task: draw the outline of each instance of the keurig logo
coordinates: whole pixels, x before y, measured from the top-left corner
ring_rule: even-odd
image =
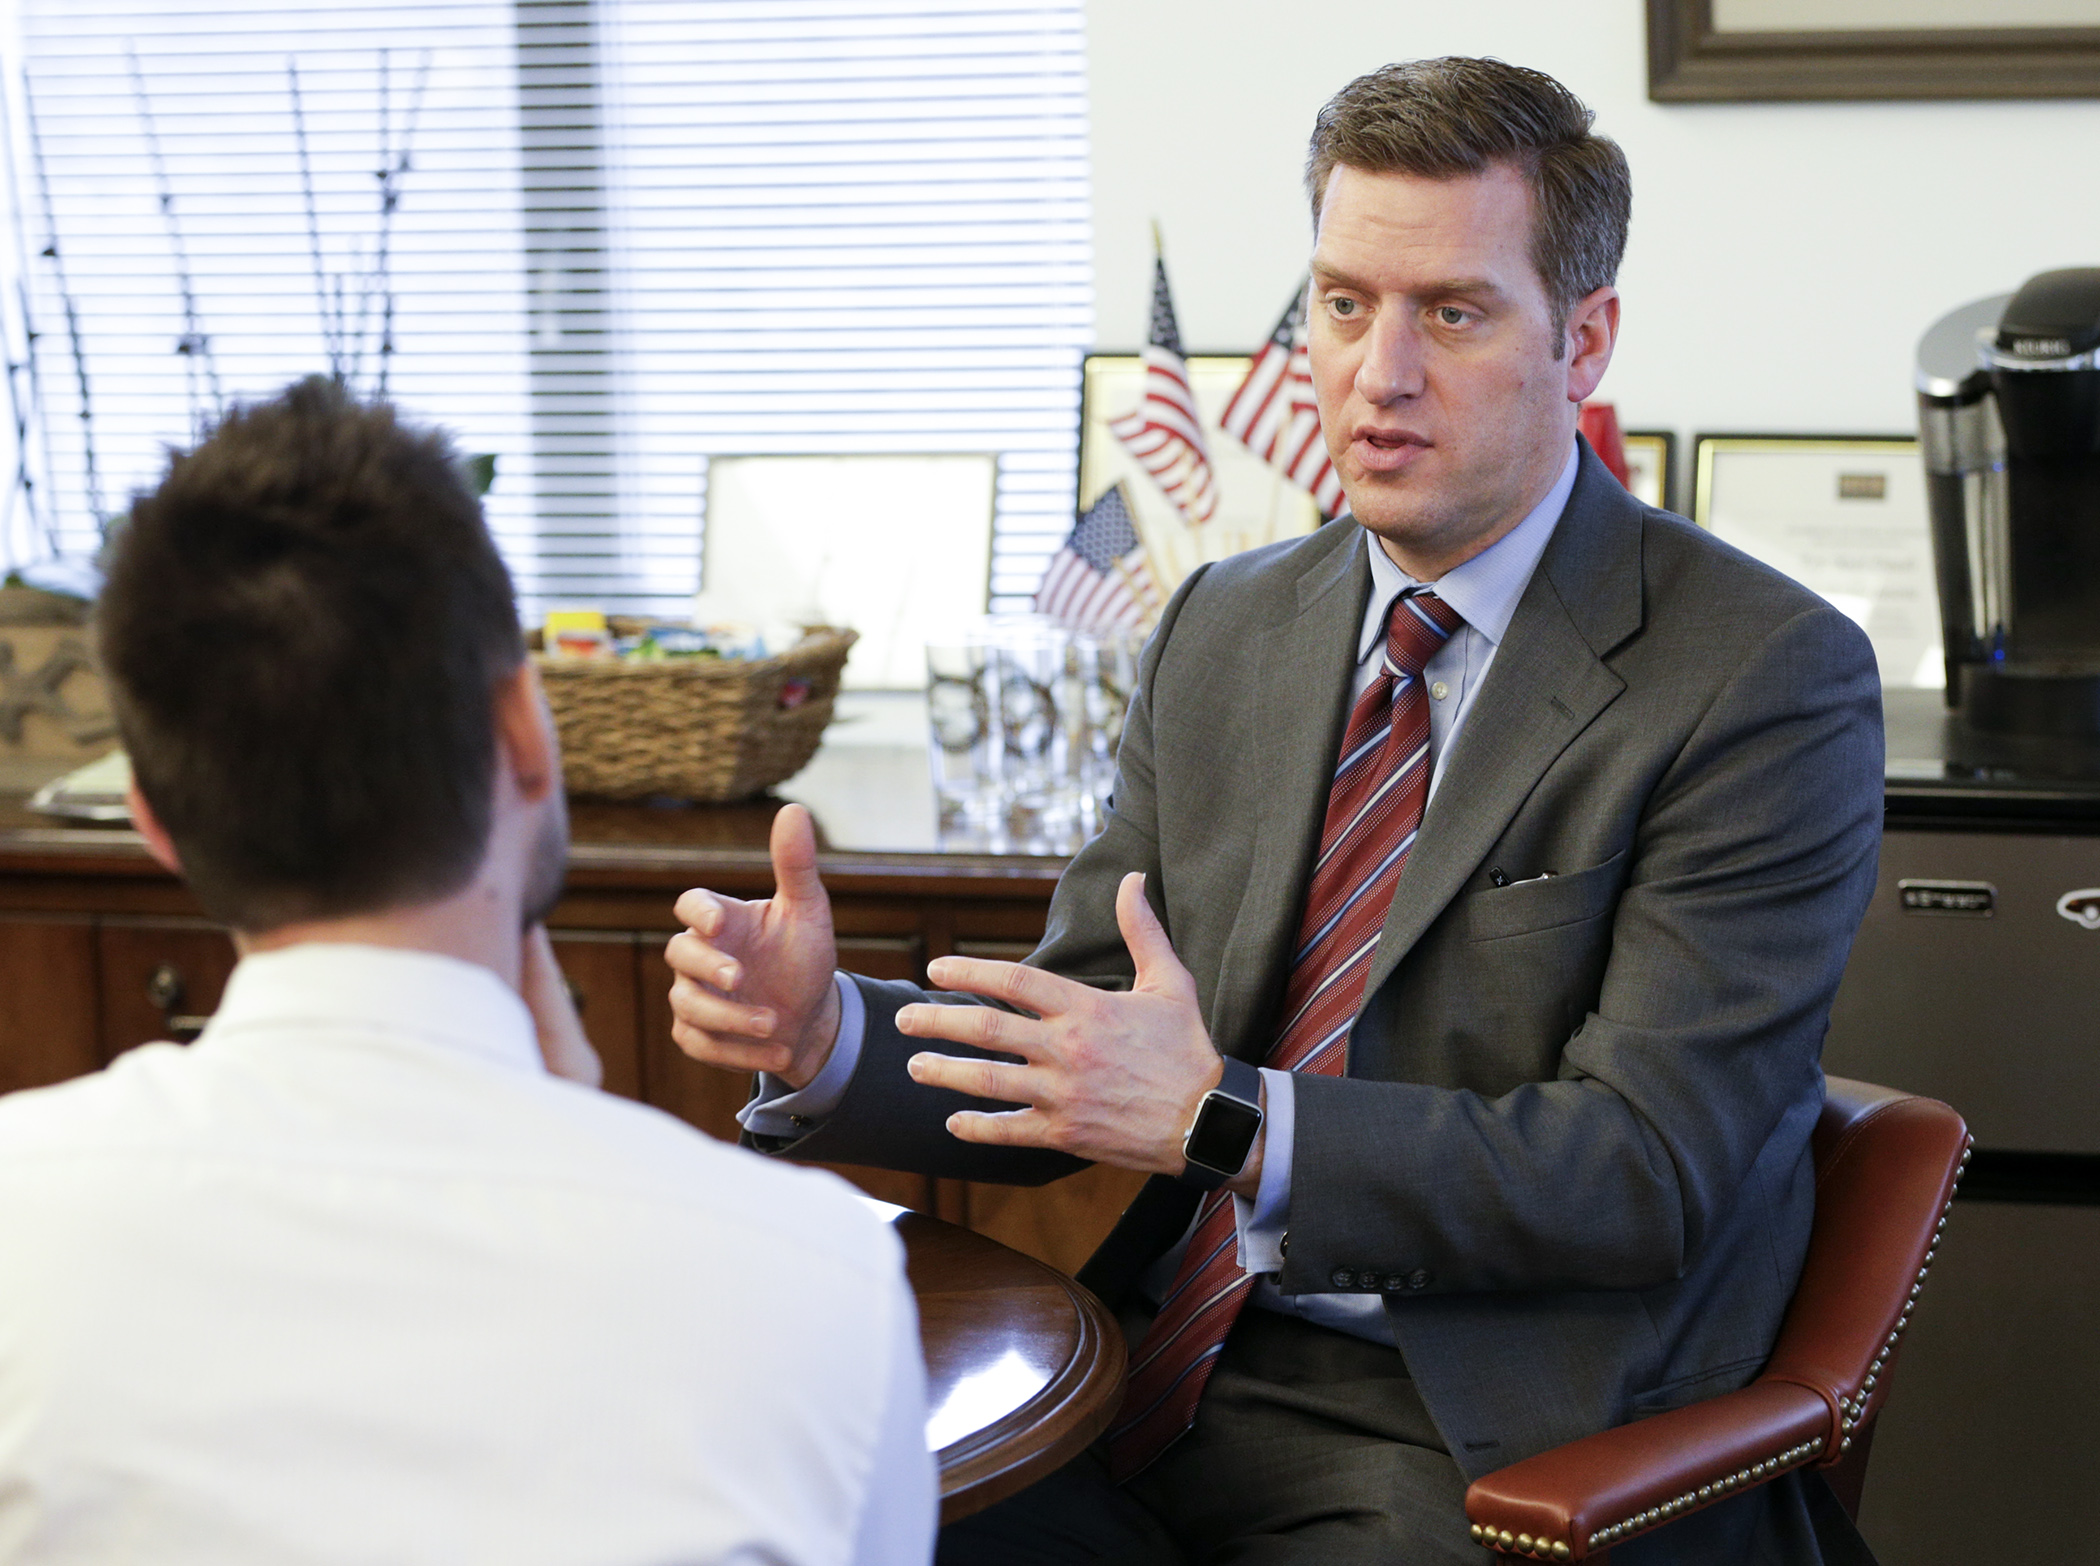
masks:
[[[1906,913],[1925,915],[1990,918],[1995,911],[1996,889],[1990,883],[1946,880],[1906,880],[1898,881],[1899,904]]]
[[[2067,892],[2057,900],[2056,909],[2059,915],[2089,930],[2100,930],[2100,888],[2087,888]]]

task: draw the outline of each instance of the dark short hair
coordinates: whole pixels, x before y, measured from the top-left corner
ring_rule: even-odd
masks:
[[[1560,328],[1577,302],[1613,281],[1624,252],[1631,206],[1630,171],[1617,143],[1590,130],[1595,115],[1561,83],[1542,72],[1486,58],[1447,57],[1389,65],[1349,82],[1319,112],[1310,144],[1306,178],[1316,227],[1327,179],[1336,165],[1439,180],[1476,175],[1496,165],[1510,165],[1527,180],[1533,202],[1532,258]]]
[[[495,752],[492,694],[524,656],[510,579],[445,435],[404,425],[385,403],[359,403],[334,383],[316,376],[259,405],[237,407],[191,452],[173,453],[159,487],[138,497],[115,541],[96,615],[102,662],[138,786],[173,840],[192,888],[209,916],[245,931],[408,905],[456,892],[473,875],[487,844]]]

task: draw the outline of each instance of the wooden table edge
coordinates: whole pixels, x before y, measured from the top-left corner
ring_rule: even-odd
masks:
[[[829,888],[840,893],[997,898],[1048,901],[1067,862],[1064,858],[1007,856],[926,849],[922,850],[826,850],[819,853],[819,869]],[[771,862],[765,849],[698,845],[613,843],[579,838],[571,842],[565,883],[571,891],[648,886],[674,890],[720,882],[726,891],[768,891],[772,884]],[[55,822],[50,825],[0,827],[0,874],[28,877],[141,878],[172,883],[177,879],[151,859],[140,836],[128,827],[83,827]]]
[[[941,1491],[941,1522],[945,1524],[976,1513],[1020,1491],[1080,1453],[1106,1428],[1119,1407],[1128,1350],[1119,1324],[1101,1301],[1079,1283],[1045,1266],[1044,1273],[1062,1285],[1078,1316],[1081,1336],[1063,1370],[1035,1396],[1001,1420],[944,1447],[936,1455]],[[1000,1445],[1023,1427],[1051,1433],[1048,1438],[1018,1454],[1000,1452]]]

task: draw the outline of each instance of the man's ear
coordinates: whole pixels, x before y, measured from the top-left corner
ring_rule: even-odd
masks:
[[[179,856],[170,837],[147,801],[134,778],[128,786],[126,800],[132,824],[142,837],[149,852],[156,862],[179,877],[182,873]]]
[[[1616,288],[1608,285],[1594,291],[1576,304],[1569,314],[1566,329],[1568,360],[1568,401],[1578,404],[1594,394],[1612,357],[1620,320],[1620,296]]]
[[[535,803],[562,788],[558,737],[537,671],[526,659],[497,683],[493,704],[499,764],[506,766],[523,800]]]

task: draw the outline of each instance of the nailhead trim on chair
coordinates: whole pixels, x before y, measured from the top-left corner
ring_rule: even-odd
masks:
[[[1608,1547],[1628,1537],[1724,1497],[1745,1486],[1763,1482],[1818,1455],[1826,1444],[1823,1437],[1814,1437],[1763,1461],[1745,1466],[1735,1472],[1592,1534],[1587,1543],[1591,1550]]]
[[[1508,1553],[1528,1554],[1542,1560],[1567,1561],[1572,1558],[1572,1548],[1566,1541],[1549,1541],[1542,1536],[1535,1539],[1529,1534],[1512,1534],[1506,1530],[1497,1531],[1474,1523],[1470,1530],[1473,1541],[1485,1547]]]
[[[1589,1551],[1602,1549],[1724,1497],[1748,1484],[1761,1483],[1822,1453],[1826,1438],[1819,1436],[1593,1533],[1586,1542]],[[1861,1424],[1880,1374],[1905,1330],[1935,1256],[1959,1182],[1973,1151],[1973,1137],[1964,1149],[1949,1196],[1898,1321],[1873,1361],[1856,1396],[1840,1405],[1840,1455],[1853,1445],[1852,1431]],[[1469,1530],[1474,1541],[1486,1548],[1558,1561],[1571,1560],[1573,1551],[1567,1543],[1473,1524]]]
[[[1862,1423],[1880,1374],[1897,1345],[1916,1305],[1945,1229],[1955,1192],[1972,1156],[1974,1141],[1970,1138],[1963,1151],[1947,1201],[1935,1226],[1933,1236],[1894,1329],[1871,1364],[1859,1391],[1853,1399],[1841,1406],[1841,1428],[1840,1453],[1848,1451],[1853,1443],[1852,1433]]]

